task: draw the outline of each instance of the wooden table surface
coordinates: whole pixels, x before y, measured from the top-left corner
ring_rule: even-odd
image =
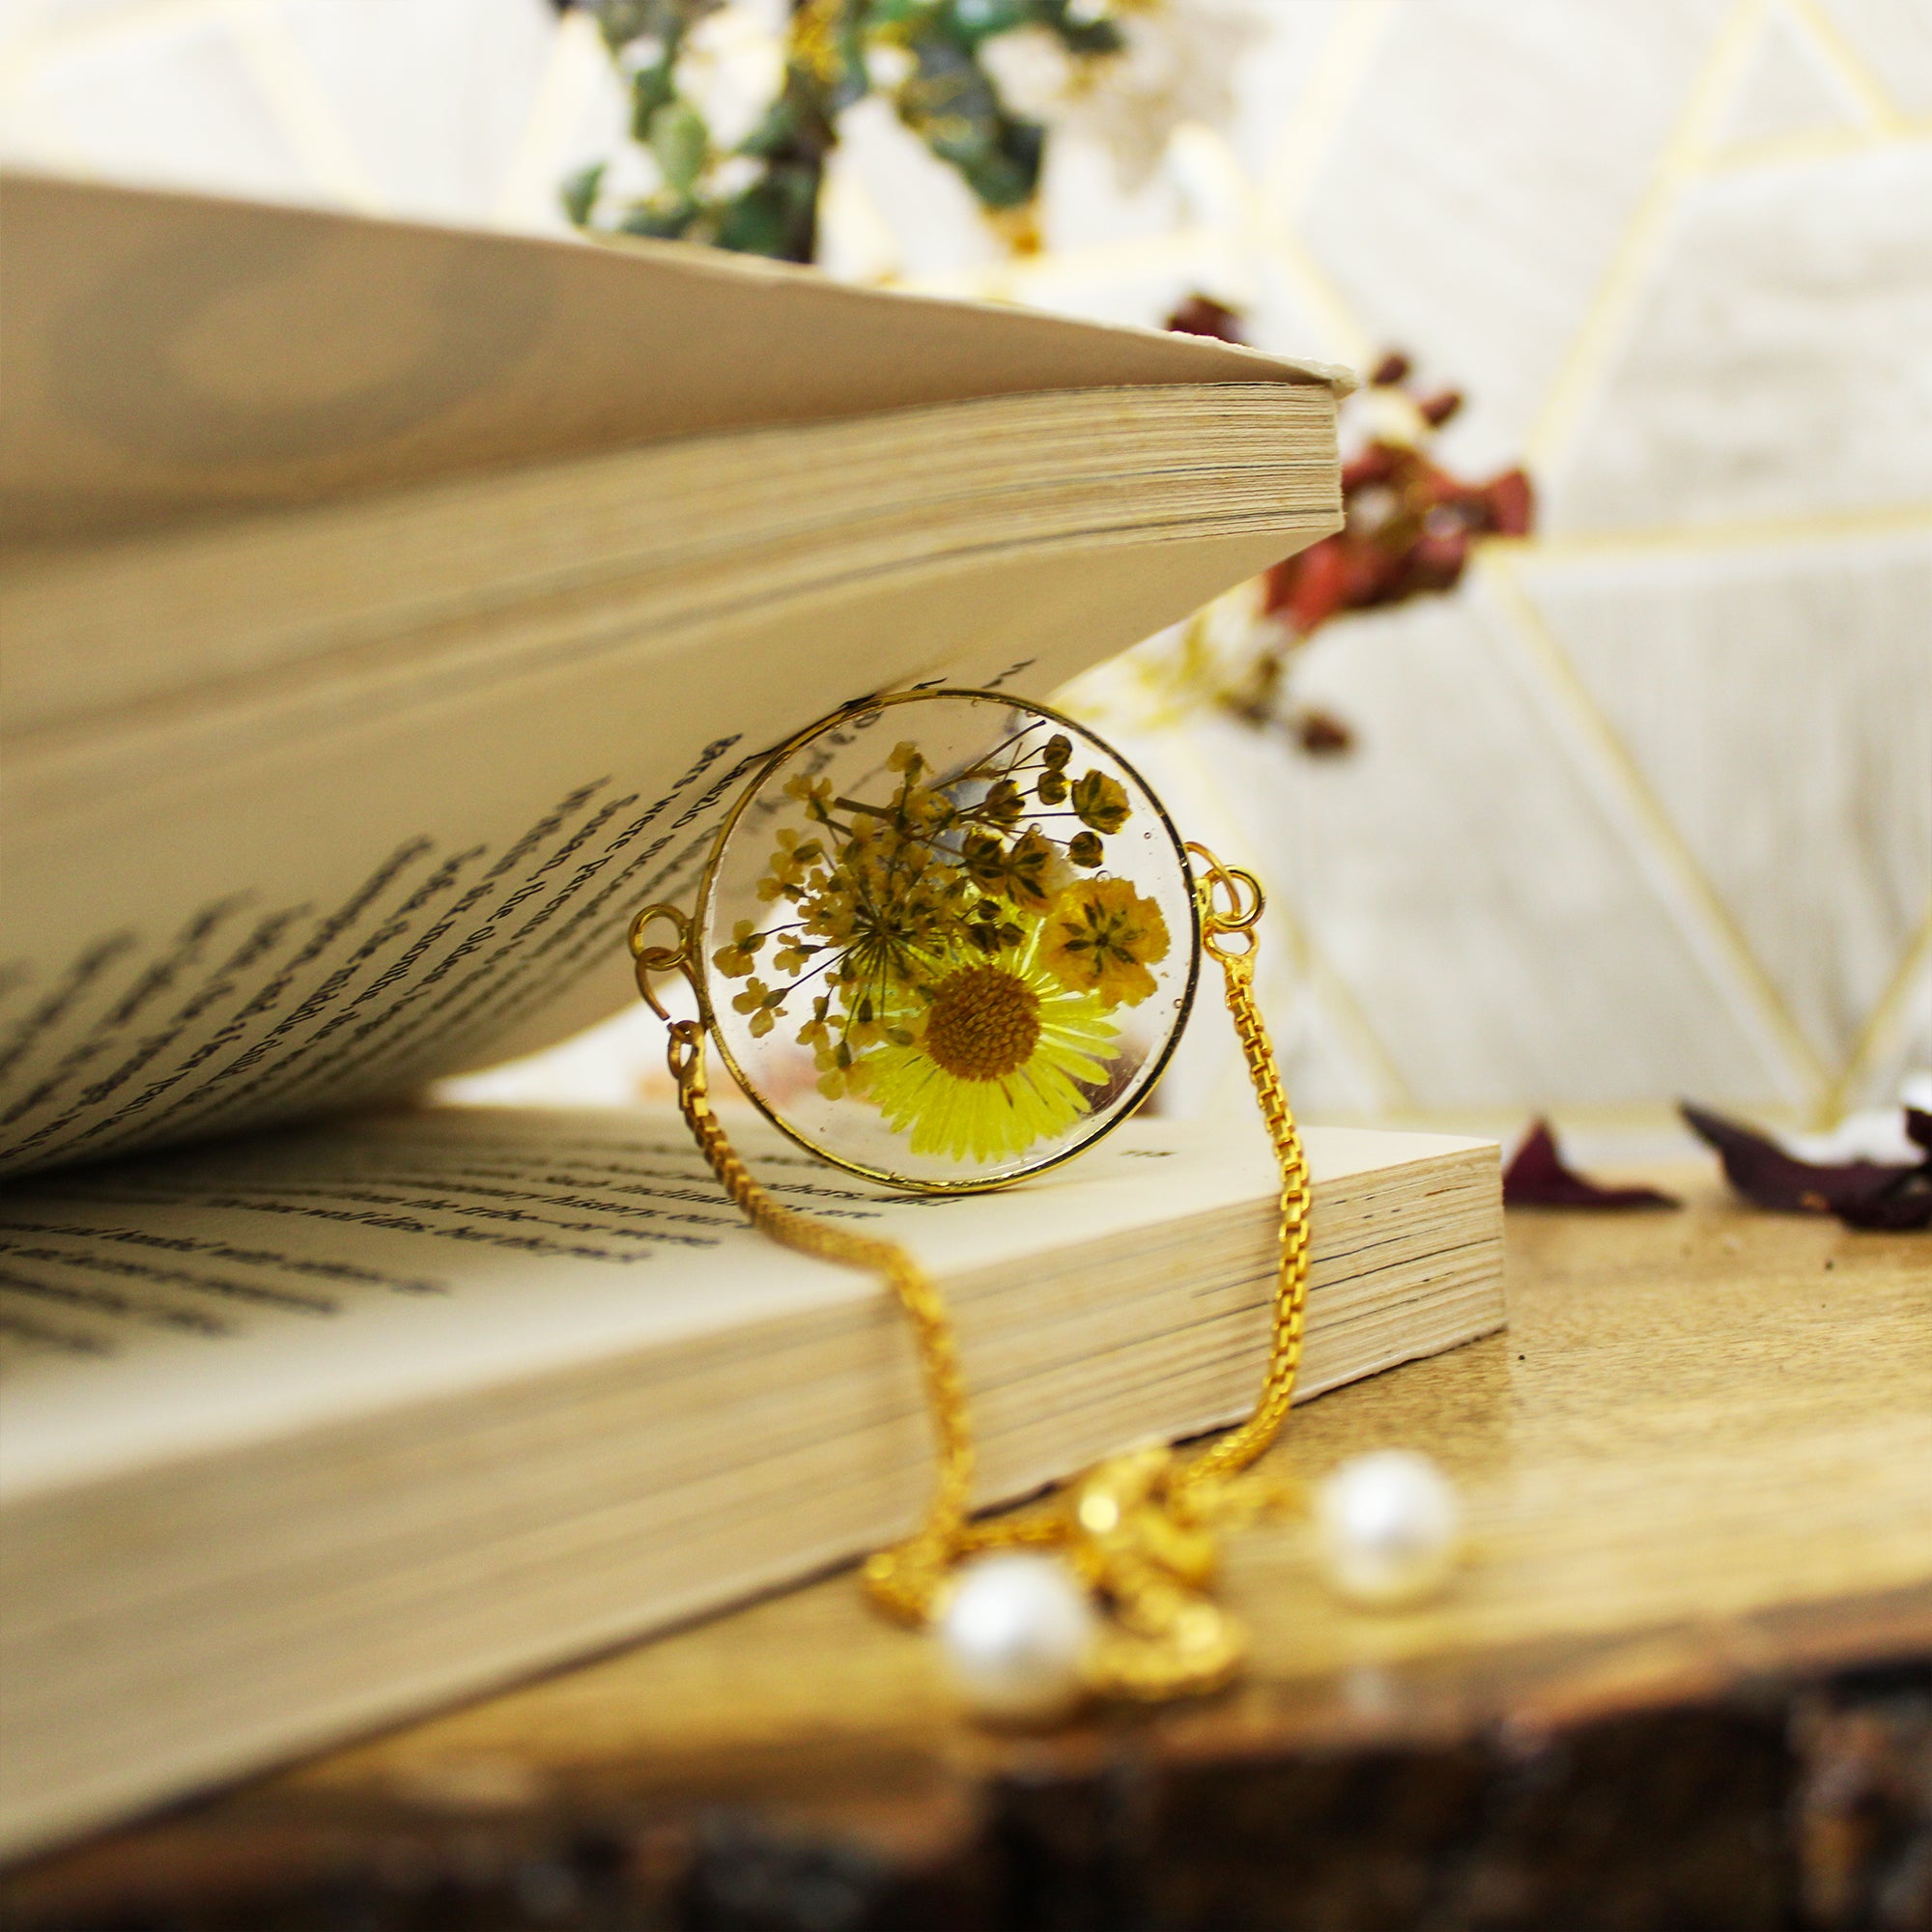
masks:
[[[1367,1447],[1408,1443],[1436,1456],[1463,1487],[1473,1523],[1473,1559],[1452,1596],[1429,1609],[1373,1616],[1337,1605],[1313,1578],[1299,1526],[1264,1524],[1230,1541],[1226,1593],[1256,1633],[1255,1667],[1235,1690],[1192,1706],[1103,1715],[1047,1738],[988,1735],[952,1709],[928,1643],[875,1620],[844,1574],[43,1860],[0,1881],[5,1923],[20,1928],[260,1926],[1235,1927],[1932,1926],[1932,1236],[1865,1235],[1736,1206],[1702,1170],[1667,1178],[1690,1196],[1684,1213],[1511,1215],[1509,1332],[1332,1394],[1296,1412],[1274,1458],[1313,1476]]]

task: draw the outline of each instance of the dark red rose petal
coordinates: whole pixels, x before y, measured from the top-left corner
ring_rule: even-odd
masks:
[[[1846,1218],[1921,1170],[1916,1167],[1859,1160],[1835,1164],[1804,1162],[1789,1154],[1774,1141],[1753,1129],[1689,1103],[1679,1103],[1684,1119],[1719,1155],[1731,1185],[1756,1205],[1780,1211],[1832,1212]]]
[[[1932,1161],[1923,1167],[1909,1170],[1896,1181],[1868,1198],[1840,1205],[1835,1211],[1844,1223],[1860,1230],[1883,1232],[1910,1232],[1932,1227]]]
[[[1306,635],[1344,606],[1348,596],[1348,560],[1342,537],[1336,536],[1322,540],[1271,572],[1266,606],[1270,613],[1286,612],[1294,629]]]
[[[1548,1122],[1540,1119],[1534,1122],[1510,1162],[1502,1180],[1505,1207],[1570,1208],[1619,1209],[1681,1207],[1679,1200],[1663,1192],[1644,1186],[1605,1187],[1570,1169],[1564,1162]]]

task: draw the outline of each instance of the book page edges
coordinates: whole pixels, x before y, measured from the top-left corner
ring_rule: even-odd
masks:
[[[948,555],[1021,554],[1050,540],[1096,545],[1203,539],[1241,519],[1279,526],[1284,550],[1320,521],[1341,519],[1332,402],[1323,391],[1191,386],[1065,393],[922,408],[860,422],[745,432],[379,492],[359,499],[64,552],[0,572],[0,618],[15,643],[0,672],[5,739],[14,754],[159,703],[247,702],[250,690],[358,654],[377,663],[414,662],[451,633],[529,626],[548,609],[626,601],[633,621],[661,632],[710,604],[753,611],[871,572],[943,565]]]
[[[296,1344],[235,1344],[219,1367],[189,1355],[168,1380],[137,1355],[131,1380],[106,1362],[44,1394],[24,1383],[0,1407],[0,1508],[165,1464],[205,1462],[341,1424],[476,1395],[500,1384],[569,1373],[619,1353],[642,1363],[655,1350],[746,1332],[806,1311],[880,1304],[885,1290],[870,1276],[781,1251],[747,1228],[717,1253],[660,1257],[630,1310],[613,1316],[600,1297],[575,1321],[569,1302],[573,1269],[559,1263],[531,1263],[526,1299],[410,1310],[407,1325],[363,1323],[360,1349],[328,1339],[328,1367],[277,1376],[274,1366]],[[1203,1130],[1130,1121],[1082,1161],[1031,1184],[950,1204],[936,1216],[884,1195],[881,1230],[907,1242],[939,1281],[971,1293],[1027,1260],[1044,1266],[1096,1239],[1216,1218],[1274,1196],[1279,1184],[1264,1136],[1249,1122]],[[1349,1128],[1309,1128],[1306,1138],[1320,1199],[1386,1170],[1409,1171],[1492,1146],[1477,1140]],[[533,1147],[573,1131],[608,1132],[616,1147],[626,1127],[682,1138],[676,1115],[492,1109],[473,1112],[526,1123]],[[278,1222],[275,1236],[293,1255],[335,1253],[343,1237],[328,1223]],[[782,1145],[768,1127],[737,1126],[753,1161]],[[368,1144],[379,1150],[395,1132],[378,1122]],[[317,1143],[333,1148],[344,1138],[323,1129]]]

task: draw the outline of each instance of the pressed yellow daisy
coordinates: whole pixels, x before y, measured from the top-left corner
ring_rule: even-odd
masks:
[[[939,981],[911,1042],[882,1045],[867,1057],[870,1074],[865,1097],[878,1106],[895,1131],[910,1132],[912,1152],[985,1162],[1020,1153],[1039,1141],[1059,1136],[1092,1110],[1083,1088],[1100,1085],[1118,1052],[1116,1032],[1096,995],[1069,990],[1039,964],[1037,933],[1021,950],[992,960],[963,964]]]

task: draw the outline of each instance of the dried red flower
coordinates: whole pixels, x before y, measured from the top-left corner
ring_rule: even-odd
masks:
[[[1482,491],[1492,531],[1498,535],[1522,536],[1529,532],[1533,520],[1533,492],[1528,476],[1522,469],[1516,468],[1493,478]]]
[[[1479,538],[1527,535],[1535,519],[1534,492],[1520,466],[1481,483],[1465,483],[1433,462],[1424,446],[1374,437],[1344,463],[1341,474],[1345,527],[1276,566],[1264,578],[1263,611],[1282,618],[1298,641],[1343,611],[1387,606],[1455,587]],[[1344,724],[1323,714],[1318,726],[1283,706],[1289,646],[1267,651],[1242,689],[1224,694],[1221,701],[1250,724],[1287,729],[1302,749],[1320,753],[1345,750],[1351,737]],[[1240,342],[1240,317],[1227,305],[1197,292],[1178,307],[1167,323],[1169,329]],[[1426,443],[1430,433],[1450,420],[1463,405],[1460,391],[1446,389],[1413,401]],[[1391,350],[1374,367],[1369,385],[1382,389],[1406,388],[1411,373],[1410,359]]]
[[[1534,518],[1533,493],[1526,474],[1518,468],[1479,485],[1464,484],[1432,462],[1422,450],[1383,440],[1372,440],[1343,468],[1343,493],[1348,524],[1343,531],[1280,563],[1268,574],[1264,609],[1284,617],[1303,637],[1342,610],[1380,607],[1453,587],[1460,580],[1476,538],[1527,533]]]

